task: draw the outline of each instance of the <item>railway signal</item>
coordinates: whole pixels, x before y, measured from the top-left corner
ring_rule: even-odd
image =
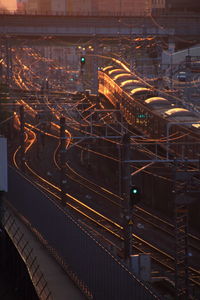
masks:
[[[140,202],[141,198],[141,191],[138,187],[134,185],[135,186],[131,186],[130,191],[130,205],[132,209],[133,207],[133,206],[138,204]]]
[[[84,56],[81,56],[80,59],[81,66],[83,66],[85,64],[86,60]]]

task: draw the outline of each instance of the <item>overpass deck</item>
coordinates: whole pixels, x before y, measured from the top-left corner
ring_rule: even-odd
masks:
[[[200,15],[190,16],[192,15],[184,16],[165,15],[156,17],[150,16],[145,17],[141,16],[129,16],[125,17],[113,16],[74,16],[38,15],[2,14],[0,20],[0,35],[35,36],[51,35],[55,36],[78,37],[114,37],[122,35],[135,36],[141,35],[146,36],[150,35],[165,36],[199,36],[200,19]]]
[[[84,296],[69,276],[61,267],[56,261],[50,254],[34,233],[34,229],[30,230],[31,226],[24,223],[16,213],[14,214],[10,206],[6,206],[5,220],[9,220],[5,224],[5,228],[7,232],[14,244],[23,260],[25,261],[30,277],[38,295],[39,299],[50,300],[59,300],[74,299],[79,300],[86,299]],[[27,259],[26,252],[26,246],[33,250]],[[21,238],[23,234],[23,238],[19,239]]]

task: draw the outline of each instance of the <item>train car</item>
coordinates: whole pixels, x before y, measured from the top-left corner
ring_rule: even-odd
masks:
[[[120,87],[127,92],[129,92],[138,86],[142,86],[141,82],[139,80],[135,79],[131,79],[122,81],[121,80]]]
[[[195,61],[197,62],[191,62],[190,68],[191,72],[196,73],[200,73],[200,61]]]
[[[102,69],[103,72],[107,72],[115,67],[111,66],[113,65],[109,66],[107,66]]]
[[[132,74],[128,73],[124,73],[124,72],[116,75],[114,75],[116,76],[112,79],[119,84],[120,83],[123,81],[128,80],[135,79],[135,78]]]
[[[161,96],[160,99],[155,99],[157,96],[155,90],[148,88],[144,85],[140,88],[143,94],[140,100],[137,96],[136,90],[131,93],[126,91],[123,85],[120,86],[110,75],[105,73],[106,72],[99,71],[99,92],[104,95],[112,103],[114,107],[119,107],[122,112],[124,117],[129,125],[133,126],[135,129],[148,138],[158,140],[162,137],[167,137],[171,144],[170,149],[175,156],[183,155],[194,159],[200,151],[200,137],[199,133],[198,122],[200,123],[200,117],[182,107],[177,107],[177,105],[170,100],[167,99],[163,100]],[[125,70],[121,70],[122,74]],[[173,139],[169,138],[173,135]],[[118,74],[121,74],[118,69]],[[189,145],[186,148],[185,145]]]
[[[157,96],[157,92],[150,88],[144,87],[137,87],[130,91],[130,93],[131,97],[132,97],[136,100],[138,101],[143,100],[144,100],[150,97]]]

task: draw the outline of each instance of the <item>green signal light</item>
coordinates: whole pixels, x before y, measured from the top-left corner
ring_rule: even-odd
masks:
[[[80,60],[82,64],[85,63],[85,57],[81,57],[81,59]]]
[[[136,186],[132,186],[130,190],[130,197],[129,202],[130,200],[129,204],[131,208],[132,206],[132,208],[140,202],[141,198],[141,192],[140,188]]]
[[[132,192],[133,194],[137,194],[138,192],[138,190],[137,189],[133,189]]]

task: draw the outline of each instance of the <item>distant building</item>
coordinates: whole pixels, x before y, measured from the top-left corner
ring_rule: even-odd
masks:
[[[17,3],[17,10],[20,11],[25,11],[26,7],[25,1],[23,0],[18,0]]]
[[[51,6],[52,0],[42,0],[40,1],[38,0],[38,11],[39,13],[50,14],[52,9],[51,10]],[[59,2],[59,0],[56,1]]]
[[[159,14],[165,10],[166,6],[166,0],[152,0],[152,13],[155,14]]]
[[[38,12],[38,0],[27,0],[26,5],[26,11],[29,13],[33,13]]]
[[[66,0],[51,0],[51,9],[53,13],[60,14],[65,14],[66,12],[66,6],[68,1]]]
[[[139,16],[150,15],[152,8],[152,0],[27,0],[26,9],[28,11],[36,11],[40,13],[65,14],[78,15],[96,15],[96,16],[100,15],[116,16],[120,15],[127,16]],[[157,3],[160,3],[164,0],[161,0]]]
[[[198,0],[166,0],[166,9],[172,11],[195,11],[200,11],[200,1]]]
[[[113,13],[117,15],[125,15],[127,16],[132,15],[137,16],[144,15],[148,15],[151,11],[151,0],[134,0],[136,1],[130,0],[116,0],[112,1],[102,0],[100,2],[99,0],[99,5],[98,9],[100,13],[107,14]]]
[[[166,0],[152,0],[152,9],[164,9],[166,5]]]
[[[68,0],[67,3],[66,12],[70,14],[83,15],[90,15],[94,11],[94,7],[97,7],[98,5],[98,1],[86,0]]]
[[[111,1],[105,0],[68,0],[66,8],[67,8],[67,12],[71,14],[98,15],[127,15],[125,16],[133,15],[137,16],[144,15],[148,15],[151,11],[151,0],[109,0]]]

